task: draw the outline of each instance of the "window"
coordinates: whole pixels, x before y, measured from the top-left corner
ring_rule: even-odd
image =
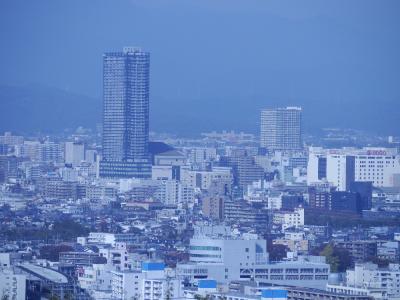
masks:
[[[192,250],[206,250],[211,251],[209,250],[214,251],[221,251],[221,248],[220,247],[208,246],[190,246],[189,249]]]
[[[286,268],[286,273],[290,273],[288,274],[293,273],[298,273],[299,270],[296,268],[288,268],[287,270]]]
[[[270,272],[271,273],[280,274],[278,273],[283,273],[283,269],[272,268]]]
[[[314,269],[312,268],[301,268],[300,271],[302,273],[313,273]]]
[[[271,275],[270,278],[272,280],[283,280],[284,276],[283,278],[283,275]]]

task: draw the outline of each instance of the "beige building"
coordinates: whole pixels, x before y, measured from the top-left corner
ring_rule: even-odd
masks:
[[[214,195],[212,196],[207,196],[202,199],[202,209],[203,215],[208,217],[214,220],[223,220],[224,216],[224,206],[225,198],[227,197],[220,195]]]

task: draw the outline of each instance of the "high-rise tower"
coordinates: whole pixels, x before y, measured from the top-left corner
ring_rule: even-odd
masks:
[[[302,123],[301,119],[302,109],[298,107],[286,107],[288,108],[266,109],[262,110],[261,115],[261,124],[260,141],[261,147],[267,148],[269,150],[298,150],[302,149]]]
[[[134,47],[125,47],[122,52],[104,53],[103,58],[103,147],[103,153],[99,173],[101,177],[124,178],[146,178],[151,176],[151,166],[148,149],[149,139],[149,80],[150,54]]]

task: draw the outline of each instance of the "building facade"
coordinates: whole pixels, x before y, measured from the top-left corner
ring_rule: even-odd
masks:
[[[298,150],[302,148],[302,109],[298,107],[285,107],[287,108],[265,109],[261,111],[261,124],[260,141],[261,147],[267,148],[269,150]]]
[[[369,148],[358,149],[354,148],[332,149],[325,149],[317,147],[310,147],[309,152],[309,158],[307,170],[307,184],[310,185],[317,182],[322,182],[325,180],[337,187],[337,191],[344,191],[349,190],[353,182],[371,182],[374,187],[393,187],[400,186],[400,157],[396,149],[392,148]]]
[[[400,268],[399,264],[391,264],[386,268],[379,268],[376,264],[370,263],[365,263],[363,264],[356,264],[354,268],[346,271],[346,279],[345,284],[339,285],[327,285],[328,291],[351,295],[360,295],[371,296],[375,299],[400,299]]]
[[[76,166],[80,164],[81,162],[85,160],[85,148],[83,143],[73,142],[66,142],[65,145],[65,153],[64,157],[66,165],[67,164],[71,164],[72,166]]]
[[[142,178],[147,178],[151,176],[151,165],[148,148],[149,142],[149,82],[150,54],[141,50],[140,48],[127,47],[121,52],[104,53],[103,60],[103,96],[104,100],[103,111],[103,153],[99,173],[100,177],[123,178],[137,177]]]

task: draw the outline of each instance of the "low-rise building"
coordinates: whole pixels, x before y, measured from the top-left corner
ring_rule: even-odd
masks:
[[[377,254],[377,242],[375,241],[363,240],[359,240],[357,241],[340,241],[334,242],[337,246],[346,250],[350,253],[351,256],[353,261],[358,262],[363,262],[376,256]]]
[[[279,225],[281,225],[283,230],[285,230],[288,228],[296,228],[302,226],[304,226],[304,208],[296,208],[292,211],[279,211],[274,213],[273,218],[273,223]]]
[[[327,285],[327,289],[333,292],[354,295],[360,295],[371,296],[375,299],[400,299],[400,264],[391,264],[386,268],[379,268],[378,265],[371,263],[364,263],[362,264],[356,264],[354,268],[346,271],[346,279],[343,285]]]

